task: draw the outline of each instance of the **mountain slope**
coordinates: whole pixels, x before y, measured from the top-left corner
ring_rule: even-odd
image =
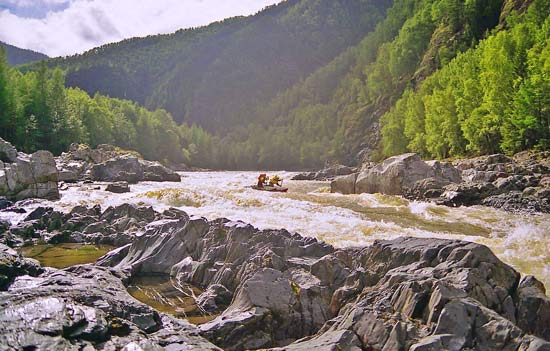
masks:
[[[210,134],[198,127],[185,127],[180,139],[188,157],[197,166],[231,169],[293,169],[318,167],[329,161],[352,163],[408,151],[439,158],[494,152],[514,152],[533,147],[544,149],[550,148],[550,75],[548,57],[550,0],[421,0],[367,1],[289,0],[251,17],[231,19],[202,28],[182,31],[169,35],[129,40],[93,50],[83,55],[48,62],[67,68],[70,83],[88,90],[144,101],[148,106],[167,108],[179,119],[208,128]]]
[[[177,121],[197,122],[212,132],[221,133],[254,120],[256,108],[265,104],[277,94],[303,79],[317,69],[325,65],[349,46],[354,45],[382,19],[386,8],[392,4],[389,0],[288,0],[276,6],[272,6],[254,16],[234,18],[202,28],[178,31],[174,34],[127,40],[120,43],[108,45],[71,58],[51,60],[49,66],[58,65],[68,70],[67,83],[71,86],[77,86],[91,93],[98,91],[113,97],[127,98],[143,103],[150,108],[164,108],[173,114]]]
[[[7,56],[7,60],[10,65],[18,65],[38,61],[45,59],[48,59],[48,56],[31,50],[22,49],[8,44],[6,43],[0,42],[0,46],[2,46],[5,48]]]
[[[262,167],[289,168],[318,167],[328,160],[334,160],[346,163],[355,163],[377,151],[380,140],[379,121],[406,89],[414,89],[435,71],[447,65],[458,53],[468,50],[499,24],[503,1],[420,0],[396,0],[383,21],[357,45],[347,50],[331,63],[318,70],[309,77],[276,97],[267,105],[258,110],[255,124],[248,126],[247,130],[228,135],[222,143],[227,151],[218,161],[230,160],[224,167],[237,168],[242,164]],[[281,151],[274,154],[270,145],[277,145]],[[256,154],[252,160],[249,155],[252,149]]]

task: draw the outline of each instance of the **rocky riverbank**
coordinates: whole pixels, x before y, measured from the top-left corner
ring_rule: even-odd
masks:
[[[345,194],[364,193],[379,193],[403,196],[410,199],[428,201],[434,201],[438,204],[454,207],[459,206],[484,205],[519,212],[539,212],[550,213],[550,153],[539,153],[523,152],[511,158],[500,154],[485,156],[471,159],[457,160],[452,163],[435,161],[423,161],[418,154],[406,154],[392,157],[377,165],[365,164],[360,172],[337,178],[331,183],[331,191]]]
[[[40,267],[36,261],[22,258],[6,246],[0,246],[0,345],[31,349],[102,350],[116,349],[155,350],[241,350],[252,349],[303,350],[498,350],[550,350],[550,302],[541,283],[531,276],[520,277],[519,273],[496,258],[486,246],[461,241],[407,238],[375,242],[371,247],[338,249],[321,242],[282,230],[259,230],[247,224],[223,219],[209,221],[175,210],[156,212],[149,208],[125,205],[103,211],[97,208],[78,207],[64,216],[47,209],[38,209],[23,222],[0,235],[5,243],[14,246],[55,237],[57,242],[75,241],[92,242],[109,238],[119,246],[92,265],[77,266],[62,270]],[[125,284],[136,276],[166,274],[179,283],[200,287],[204,292],[196,299],[202,308],[220,316],[197,328],[133,300],[126,291]],[[31,238],[26,237],[22,227],[32,228]],[[82,233],[74,228],[90,228],[85,235],[70,233]]]
[[[30,155],[18,152],[11,144],[0,138],[0,196],[5,196],[13,200],[19,200],[29,198],[40,198],[55,199],[59,198],[58,181],[58,174],[53,155],[47,151],[38,151]],[[0,198],[0,202],[6,202]]]
[[[144,160],[138,153],[119,149],[110,145],[99,145],[96,150],[82,144],[72,144],[67,152],[56,158],[49,151],[38,151],[30,155],[18,151],[8,142],[0,138],[0,210],[12,205],[10,200],[21,200],[31,198],[60,199],[59,186],[64,187],[65,183],[88,182],[107,182],[114,183],[106,186],[108,191],[121,193],[130,191],[128,184],[134,184],[141,181],[162,181],[178,182],[182,179],[179,174],[157,162]]]

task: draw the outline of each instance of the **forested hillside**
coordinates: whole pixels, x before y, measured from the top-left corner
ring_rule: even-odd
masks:
[[[409,150],[431,157],[443,158],[451,156],[505,152],[510,154],[527,149],[550,149],[550,0],[535,0],[523,15],[511,14],[506,18],[505,29],[493,34],[473,49],[461,54],[441,70],[431,76],[417,89],[408,89],[392,110],[383,117],[383,136],[384,154],[391,155]]]
[[[82,55],[49,61],[50,68],[57,65],[67,70],[67,85],[78,87],[92,94],[97,91],[113,97],[131,99],[151,108],[163,108],[172,113],[178,122],[198,123],[213,133],[224,132],[237,126],[245,125],[254,120],[256,108],[266,104],[278,93],[288,88],[329,62],[350,45],[354,45],[383,18],[385,9],[391,4],[391,0],[288,0],[279,5],[270,7],[254,16],[233,18],[203,28],[180,30],[174,34],[132,39],[94,49]]]
[[[49,67],[59,66],[67,71],[67,83],[85,90],[140,102],[151,108],[163,108],[172,113],[178,122],[184,121],[181,127],[168,123],[179,141],[178,157],[200,166],[230,169],[282,168],[292,169],[321,167],[327,160],[351,164],[369,158],[378,158],[408,151],[439,158],[497,152],[511,153],[530,148],[550,148],[550,71],[549,54],[550,0],[338,0],[289,0],[250,17],[234,18],[202,28],[179,31],[175,34],[128,40],[96,49],[82,55],[47,61]],[[140,135],[142,126],[130,117],[136,133]],[[94,131],[88,127],[88,138],[95,138]],[[38,64],[22,68],[37,71]],[[138,139],[133,146],[143,149]]]
[[[207,135],[201,128],[194,126],[189,129],[186,125],[178,126],[165,110],[150,111],[131,101],[111,98],[96,93],[92,98],[85,92],[77,88],[65,88],[65,74],[61,69],[48,70],[44,60],[37,70],[23,74],[8,65],[5,50],[0,46],[0,137],[11,142],[21,151],[30,152],[46,148],[56,154],[66,151],[69,145],[74,142],[87,143],[94,146],[104,143],[113,144],[123,148],[137,150],[146,158],[175,163],[190,162],[192,157],[203,158],[194,145],[202,145]]]
[[[226,153],[218,162],[228,161],[224,166],[237,168],[241,165],[266,167],[270,165],[276,168],[318,167],[328,160],[335,160],[346,163],[353,163],[372,153],[376,153],[380,138],[379,119],[406,90],[415,90],[426,77],[451,62],[456,55],[474,46],[498,25],[503,4],[501,0],[477,0],[464,2],[459,0],[396,0],[383,21],[356,46],[349,49],[329,64],[317,71],[305,80],[273,99],[269,105],[258,110],[256,123],[239,132],[228,135],[223,143]]]
[[[10,65],[18,65],[38,61],[49,58],[44,54],[40,53],[30,50],[23,49],[10,45],[6,43],[0,42],[0,46],[2,46],[5,48],[7,55],[7,60]]]

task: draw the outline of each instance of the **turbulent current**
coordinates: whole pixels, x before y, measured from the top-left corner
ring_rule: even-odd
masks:
[[[399,197],[374,194],[348,195],[330,194],[328,182],[291,181],[285,180],[284,185],[290,189],[288,193],[271,193],[253,190],[249,186],[255,182],[258,173],[248,172],[199,172],[195,173],[182,173],[182,183],[162,183],[144,182],[131,186],[131,193],[115,194],[95,189],[97,184],[78,185],[62,191],[62,200],[55,202],[40,200],[27,201],[27,208],[47,205],[66,212],[76,205],[101,205],[103,209],[110,205],[129,203],[152,206],[158,211],[174,206],[191,214],[212,219],[221,217],[248,222],[261,229],[285,229],[325,241],[337,247],[368,245],[377,239],[390,239],[402,236],[429,237],[468,240],[487,245],[503,260],[523,273],[534,275],[550,287],[550,215],[529,215],[513,214],[487,207],[449,208],[428,203],[407,201]],[[1,213],[0,217],[15,222],[21,220],[25,215]],[[283,179],[290,179],[293,174],[281,172]]]

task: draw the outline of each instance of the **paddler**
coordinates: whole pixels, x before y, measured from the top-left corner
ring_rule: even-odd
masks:
[[[272,186],[276,186],[274,185],[281,186],[282,184],[282,179],[278,175],[274,175],[269,181],[269,185]]]
[[[258,180],[257,187],[261,189],[262,188],[266,185],[268,179],[269,179],[266,174],[260,174],[258,178]]]

